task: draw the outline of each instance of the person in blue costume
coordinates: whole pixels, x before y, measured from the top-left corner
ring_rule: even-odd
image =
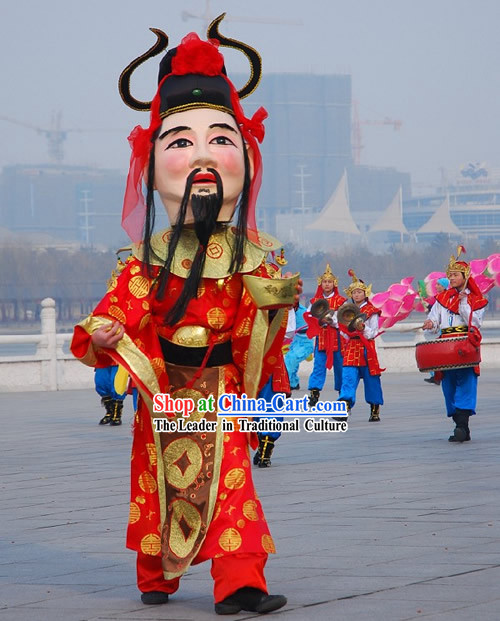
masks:
[[[118,365],[111,365],[106,367],[96,368],[94,375],[95,390],[101,398],[101,403],[105,410],[105,414],[99,421],[100,425],[110,424],[110,426],[117,426],[123,424],[121,420],[124,400],[127,392],[117,393],[115,385],[115,380],[119,367]]]
[[[342,384],[343,361],[342,350],[343,346],[338,327],[326,324],[321,326],[321,330],[316,337],[316,341],[314,349],[314,363],[313,370],[309,378],[308,388],[310,392],[309,407],[313,407],[318,401],[326,380],[327,369],[334,369],[334,390],[340,391]],[[324,298],[328,302],[330,311],[337,311],[347,300],[338,293],[338,280],[332,272],[331,267],[327,263],[325,272],[317,279],[318,285],[315,295],[311,300],[310,310],[314,302]]]
[[[292,342],[284,358],[289,378],[291,390],[300,390],[300,384],[298,374],[300,363],[310,357],[314,351],[314,340],[307,337],[307,324],[303,316],[306,311],[306,307],[300,303],[295,310],[295,320],[296,322],[295,331]]]

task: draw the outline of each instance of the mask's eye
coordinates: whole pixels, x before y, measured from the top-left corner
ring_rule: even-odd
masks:
[[[193,143],[189,140],[185,138],[178,138],[172,142],[166,147],[167,149],[176,148],[185,148],[189,146],[192,146]]]
[[[230,145],[234,146],[234,143],[229,137],[221,135],[214,138],[210,141],[210,144],[226,145]]]

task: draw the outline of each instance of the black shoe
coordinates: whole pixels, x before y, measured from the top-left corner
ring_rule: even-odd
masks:
[[[308,403],[308,407],[311,408],[316,405],[316,404],[319,400],[320,394],[320,390],[315,388],[310,389],[310,394]]]
[[[456,442],[461,443],[466,441],[470,441],[471,439],[470,433],[468,433],[466,429],[458,427],[454,429],[454,434],[449,437],[448,440],[450,442]]]
[[[159,591],[152,591],[150,592],[146,592],[141,594],[141,600],[143,604],[148,605],[158,605],[167,603],[169,597],[167,593]]]
[[[105,408],[106,412],[105,416],[99,421],[99,425],[109,424],[112,418],[113,412],[113,408],[114,400],[110,396],[106,396],[101,398],[101,405]]]
[[[266,468],[271,466],[271,456],[273,452],[274,448],[275,441],[268,436],[259,436],[259,446],[257,451],[254,456],[253,461],[254,465],[258,465],[259,468]]]
[[[428,377],[430,378],[424,378],[424,381],[428,383],[434,384],[435,382],[434,378],[432,377]]]
[[[258,589],[250,587],[245,587],[240,589],[222,601],[215,604],[215,612],[220,615],[235,614],[242,610],[254,612],[262,614],[274,611],[284,606],[287,602],[286,596],[280,595],[269,595]]]
[[[378,404],[370,404],[370,413],[369,422],[380,422],[380,405]]]
[[[300,384],[296,384],[298,385],[292,387],[292,386],[290,387],[292,391],[295,390],[300,390]]]
[[[123,407],[123,400],[116,400],[113,402],[112,417],[109,425],[115,426],[123,424],[121,419]]]

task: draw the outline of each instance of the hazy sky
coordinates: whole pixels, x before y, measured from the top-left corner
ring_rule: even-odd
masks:
[[[362,125],[364,148],[361,159],[363,164],[394,167],[411,173],[416,186],[440,181],[440,166],[454,172],[469,161],[484,161],[492,168],[500,168],[500,35],[500,1],[494,0],[254,0],[210,0],[211,14],[227,13],[242,20],[224,24],[221,31],[255,46],[263,56],[264,72],[350,73],[361,120],[379,121],[388,118],[403,121],[399,132],[390,126]],[[69,133],[65,146],[65,162],[126,169],[130,152],[125,138],[135,124],[147,124],[147,115],[127,109],[117,93],[117,78],[126,65],[155,42],[149,27],[158,27],[167,33],[174,46],[187,31],[203,29],[201,20],[182,20],[182,11],[200,14],[206,12],[206,0],[0,0],[0,117],[7,117],[41,128],[49,128],[53,112],[62,111],[62,127],[86,131]],[[33,130],[0,120],[0,166],[17,163],[32,164],[49,163],[45,138]],[[158,66],[155,59],[139,70],[132,84],[133,93],[140,99],[152,99]],[[241,55],[225,52],[229,73],[246,71],[247,66]],[[279,20],[302,23],[277,24]]]

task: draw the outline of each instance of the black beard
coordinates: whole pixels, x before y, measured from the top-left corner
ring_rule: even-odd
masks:
[[[194,221],[194,228],[199,244],[189,273],[180,296],[167,316],[166,321],[167,325],[175,325],[183,316],[190,300],[196,298],[204,267],[208,242],[211,235],[215,232],[217,225],[217,219],[222,207],[223,199],[222,181],[219,174],[213,169],[208,169],[216,178],[217,192],[205,195],[191,194],[191,204]],[[187,204],[187,197],[190,192],[194,175],[192,174],[188,180],[184,197],[177,221],[174,228],[175,242],[175,248],[169,248],[169,257],[173,255],[184,224]],[[167,265],[170,270],[171,259]]]
[[[208,243],[210,237],[216,229],[217,221],[222,205],[222,197],[217,194],[213,194],[205,195],[191,195],[191,204],[194,220],[195,233],[200,244],[200,250],[204,252]]]

